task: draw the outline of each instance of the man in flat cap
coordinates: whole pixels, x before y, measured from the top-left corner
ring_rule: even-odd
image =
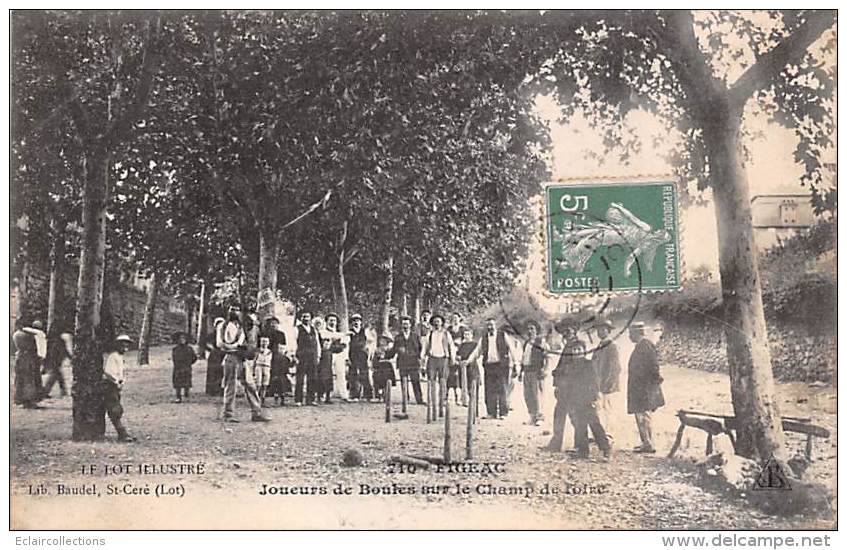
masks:
[[[628,367],[627,408],[629,413],[635,416],[641,442],[634,450],[639,453],[655,453],[656,451],[652,438],[652,425],[651,420],[652,412],[665,404],[661,386],[663,379],[660,373],[657,350],[654,344],[645,336],[645,325],[641,322],[635,322],[630,326],[629,333],[630,340],[635,343],[635,347],[630,357]]]

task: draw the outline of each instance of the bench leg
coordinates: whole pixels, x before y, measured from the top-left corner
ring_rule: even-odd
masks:
[[[732,445],[733,451],[733,453],[735,453],[736,445],[736,440],[734,435],[731,430],[727,430],[726,434],[729,438]]]
[[[674,442],[670,451],[669,450],[668,458],[673,457],[677,451],[682,441],[683,433],[686,426],[682,423],[679,428]]]
[[[710,432],[707,436],[706,443],[706,455],[708,456],[712,454],[713,450],[713,436]]]
[[[807,438],[806,442],[805,453],[807,460],[812,461],[813,440],[813,436],[811,434],[807,434]]]

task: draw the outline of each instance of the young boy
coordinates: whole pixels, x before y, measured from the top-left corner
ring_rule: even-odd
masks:
[[[189,399],[189,391],[192,385],[192,366],[197,360],[197,356],[194,350],[187,342],[187,336],[184,332],[177,333],[177,345],[173,348],[172,353],[173,368],[172,381],[176,394],[175,403],[183,403],[183,394],[186,401]]]
[[[393,364],[391,360],[396,354],[393,344],[393,335],[386,333],[379,336],[376,350],[374,355],[373,364],[374,400],[381,400],[385,399],[384,392],[386,385],[389,381],[393,387],[396,381]]]
[[[270,383],[273,353],[270,347],[270,338],[262,335],[259,339],[259,348],[255,359],[254,376],[255,383],[259,394],[261,405],[265,407],[265,399]]]

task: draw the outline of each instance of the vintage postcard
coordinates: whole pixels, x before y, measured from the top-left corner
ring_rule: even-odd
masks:
[[[12,10],[10,14],[10,526],[12,530],[476,530],[695,531],[834,530],[837,511],[837,297],[836,11],[474,10],[247,11]]]

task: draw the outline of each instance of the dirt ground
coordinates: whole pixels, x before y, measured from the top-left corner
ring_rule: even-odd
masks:
[[[152,366],[139,368],[130,354],[124,398],[127,425],[140,442],[130,445],[117,443],[110,425],[105,443],[71,442],[71,399],[53,397],[43,410],[11,409],[12,527],[39,529],[128,528],[191,529],[380,528],[756,529],[832,528],[834,518],[768,517],[741,500],[699,488],[693,462],[705,454],[705,433],[688,432],[676,459],[665,459],[678,425],[674,412],[683,408],[719,413],[731,411],[728,376],[663,365],[664,391],[668,405],[656,414],[654,431],[659,454],[645,457],[629,451],[638,442],[634,420],[625,414],[624,395],[618,395],[617,411],[609,425],[617,451],[610,462],[576,459],[567,453],[553,454],[538,449],[549,440],[553,403],[551,386],[546,389],[547,421],[539,427],[528,426],[520,384],[512,392],[513,413],[505,421],[479,420],[474,437],[477,472],[402,471],[388,463],[395,454],[438,456],[442,450],[443,424],[426,424],[426,407],[410,405],[410,419],[385,423],[382,403],[336,403],[327,406],[270,408],[271,424],[252,423],[243,398],[238,402],[239,425],[220,422],[220,399],[204,396],[205,361],[194,366],[194,393],[189,403],[173,404],[169,348],[158,348],[152,351]],[[836,490],[836,389],[793,383],[777,385],[783,413],[809,417],[833,433],[831,440],[816,441],[814,461],[806,476]],[[453,407],[453,457],[463,459],[467,408]],[[359,449],[366,460],[362,467],[348,468],[339,465],[345,449]],[[177,464],[202,465],[202,473],[150,473]],[[58,484],[88,489],[91,495],[58,495]],[[628,357],[632,344],[620,341],[622,357]],[[801,449],[805,441],[789,435],[792,446]],[[716,439],[717,449],[729,449],[728,440]],[[568,427],[565,446],[572,446],[572,429]],[[318,494],[277,494],[296,491]]]

